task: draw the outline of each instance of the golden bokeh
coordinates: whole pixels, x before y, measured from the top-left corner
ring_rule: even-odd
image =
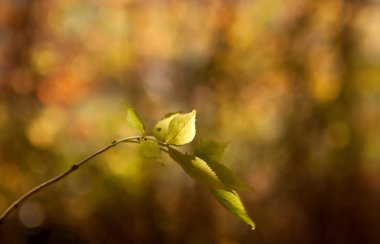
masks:
[[[30,188],[58,174],[85,157],[115,139],[135,135],[127,125],[122,100],[135,107],[150,135],[155,122],[168,112],[197,110],[197,141],[206,138],[229,143],[222,161],[255,189],[251,192],[243,192],[241,196],[258,229],[252,231],[231,216],[214,201],[208,191],[189,178],[176,163],[165,157],[160,161],[145,157],[137,145],[124,144],[111,149],[90,162],[69,177],[32,197],[0,227],[0,243],[263,243],[379,243],[380,147],[380,35],[378,29],[380,6],[377,1],[326,0],[322,1],[215,1],[210,1],[59,0],[53,1],[3,0],[0,6],[0,211]]]

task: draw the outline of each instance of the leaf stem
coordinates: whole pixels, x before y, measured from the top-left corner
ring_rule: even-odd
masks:
[[[155,138],[151,136],[145,136],[144,139],[149,140],[155,142],[161,146],[167,147],[168,145],[168,144],[158,140]]]
[[[74,164],[68,169],[64,172],[47,181],[44,182],[32,189],[23,195],[15,201],[1,214],[0,219],[0,226],[4,221],[4,220],[12,211],[16,209],[26,200],[35,194],[48,186],[53,184],[59,181],[76,170],[90,160],[95,157],[99,155],[113,147],[121,143],[127,142],[132,143],[140,143],[140,139],[142,139],[142,136],[135,136],[114,140],[108,145],[88,156],[82,160]]]
[[[171,148],[169,147],[171,146],[166,143],[161,141],[160,141],[155,138],[151,136],[145,136],[144,138],[145,140],[149,140],[155,142],[160,146],[160,150],[168,154],[169,153],[168,150],[165,149],[167,149]]]

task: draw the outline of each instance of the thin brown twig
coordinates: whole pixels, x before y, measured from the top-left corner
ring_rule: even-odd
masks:
[[[123,142],[139,143],[142,136],[135,136],[133,137],[129,137],[117,140],[113,140],[110,144],[90,155],[82,160],[74,164],[68,169],[66,171],[51,179],[42,183],[23,195],[15,201],[1,214],[0,219],[0,226],[4,221],[4,220],[12,211],[16,209],[26,200],[30,197],[48,186],[53,184],[59,181],[76,170],[81,166],[90,160],[98,155]]]

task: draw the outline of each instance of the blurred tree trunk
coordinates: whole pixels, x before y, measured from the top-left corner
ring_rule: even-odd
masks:
[[[363,228],[363,223],[371,221],[359,210],[365,208],[361,199],[369,198],[365,195],[360,181],[361,151],[361,140],[356,123],[357,95],[355,91],[355,77],[357,70],[357,38],[353,25],[364,3],[357,1],[345,1],[342,5],[340,23],[335,42],[339,57],[336,65],[342,68],[340,93],[335,99],[327,104],[319,104],[314,101],[307,86],[308,76],[305,70],[303,58],[291,48],[285,52],[286,57],[285,64],[295,77],[292,86],[294,99],[293,104],[293,113],[289,119],[287,131],[284,137],[284,143],[289,153],[289,159],[284,169],[283,179],[279,183],[276,195],[289,200],[304,210],[304,216],[295,217],[295,222],[307,224],[295,228],[299,233],[292,233],[288,240],[289,244],[297,240],[307,243],[372,243],[380,237],[370,228]],[[326,146],[326,135],[335,121],[344,127],[344,133],[348,133],[348,141],[340,147]],[[291,42],[296,44],[303,31],[307,31],[308,19],[313,14],[311,6],[299,20],[291,34]],[[321,166],[323,171],[319,176],[314,173],[320,170]],[[297,57],[296,61],[291,57]],[[307,235],[312,235],[308,239]],[[331,136],[335,136],[334,132]]]

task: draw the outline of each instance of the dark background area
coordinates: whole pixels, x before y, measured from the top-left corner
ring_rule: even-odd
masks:
[[[230,142],[222,162],[255,188],[254,192],[242,192],[241,197],[257,226],[255,231],[237,220],[220,206],[206,189],[189,178],[176,163],[167,158],[161,163],[143,158],[136,144],[119,146],[98,157],[66,179],[31,198],[0,227],[0,243],[289,243],[380,243],[380,71],[380,1],[333,0],[311,1],[205,1],[63,0],[51,1],[1,0],[0,9],[0,212],[18,197],[36,185],[58,174],[74,163],[117,138],[135,135],[125,123],[125,112],[120,101],[125,100],[135,107],[149,128],[166,113],[181,110],[185,112],[197,109],[197,139],[204,138]]]

